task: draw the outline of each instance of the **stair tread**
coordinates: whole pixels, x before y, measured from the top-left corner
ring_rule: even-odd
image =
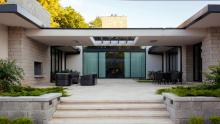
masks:
[[[170,114],[166,111],[124,111],[116,110],[110,111],[106,110],[100,111],[92,111],[88,110],[90,111],[56,111],[53,116],[54,117],[119,117],[117,116],[126,117],[168,117],[169,115]]]
[[[123,119],[119,118],[115,119],[99,119],[101,118],[95,119],[74,119],[70,118],[64,119],[55,118],[53,119],[48,123],[51,124],[173,124],[171,120],[167,118],[159,119],[161,118],[156,119],[152,118],[153,119],[148,118],[150,119],[145,119],[129,118]]]
[[[159,99],[143,100],[75,100],[71,98],[62,98],[61,101],[61,103],[80,103],[78,104],[85,103],[101,103],[99,104],[108,103],[162,103],[163,101],[163,99]]]
[[[163,104],[61,104],[59,105],[58,105],[57,109],[71,109],[69,110],[74,109],[165,109],[165,105]]]

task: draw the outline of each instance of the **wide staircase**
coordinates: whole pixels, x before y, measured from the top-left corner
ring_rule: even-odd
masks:
[[[161,100],[139,101],[141,100],[135,101],[137,100],[101,100],[77,100],[77,101],[69,99],[62,99],[60,104],[58,106],[57,110],[54,114],[52,120],[48,123],[51,124],[172,124],[171,120],[169,118],[169,114],[165,108],[165,106]]]

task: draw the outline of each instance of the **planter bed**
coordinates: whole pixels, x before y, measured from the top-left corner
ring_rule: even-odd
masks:
[[[52,116],[56,109],[57,104],[60,103],[60,97],[63,95],[60,93],[51,93],[47,94],[39,96],[28,96],[10,97],[6,97],[8,96],[2,97],[1,95],[0,100],[0,115],[2,116],[6,116],[12,119],[14,119],[20,117],[27,117],[33,119],[34,123],[35,124],[47,124],[48,122],[52,117]]]
[[[220,98],[216,97],[205,97],[201,96],[197,97],[192,96],[194,97],[189,96],[185,97],[181,97],[171,93],[163,93],[164,102],[172,120],[175,124],[188,124],[188,121],[191,117],[196,116],[200,116],[204,117],[205,120],[208,124],[208,118],[211,116],[220,116]]]

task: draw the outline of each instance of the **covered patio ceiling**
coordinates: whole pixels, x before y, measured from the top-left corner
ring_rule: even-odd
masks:
[[[146,46],[150,45],[153,46],[160,46],[165,45],[174,46],[181,45],[194,44],[201,41],[204,37],[206,32],[206,30],[201,30],[194,29],[190,30],[182,29],[175,29],[153,28],[153,29],[148,28],[134,29],[129,28],[125,29],[50,29],[26,30],[26,35],[30,38],[48,45],[55,46],[88,46],[101,45],[95,43],[93,38],[97,39],[97,37],[114,37],[124,39],[128,38],[128,39],[132,37],[134,41],[130,44],[120,44],[120,42],[116,43],[115,46],[125,45]],[[102,45],[108,46],[112,46],[111,41],[110,43],[102,42],[101,40]]]

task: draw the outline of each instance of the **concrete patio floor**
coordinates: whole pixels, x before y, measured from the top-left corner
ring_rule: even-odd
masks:
[[[171,87],[167,85],[159,85],[151,83],[140,83],[135,80],[131,79],[98,79],[98,81],[97,85],[93,86],[87,86],[73,85],[69,87],[67,87],[68,89],[68,91],[71,95],[67,98],[71,98],[75,100],[155,100],[159,99],[158,100],[162,98],[162,96],[160,95],[155,94],[156,90],[160,88],[167,87]]]

